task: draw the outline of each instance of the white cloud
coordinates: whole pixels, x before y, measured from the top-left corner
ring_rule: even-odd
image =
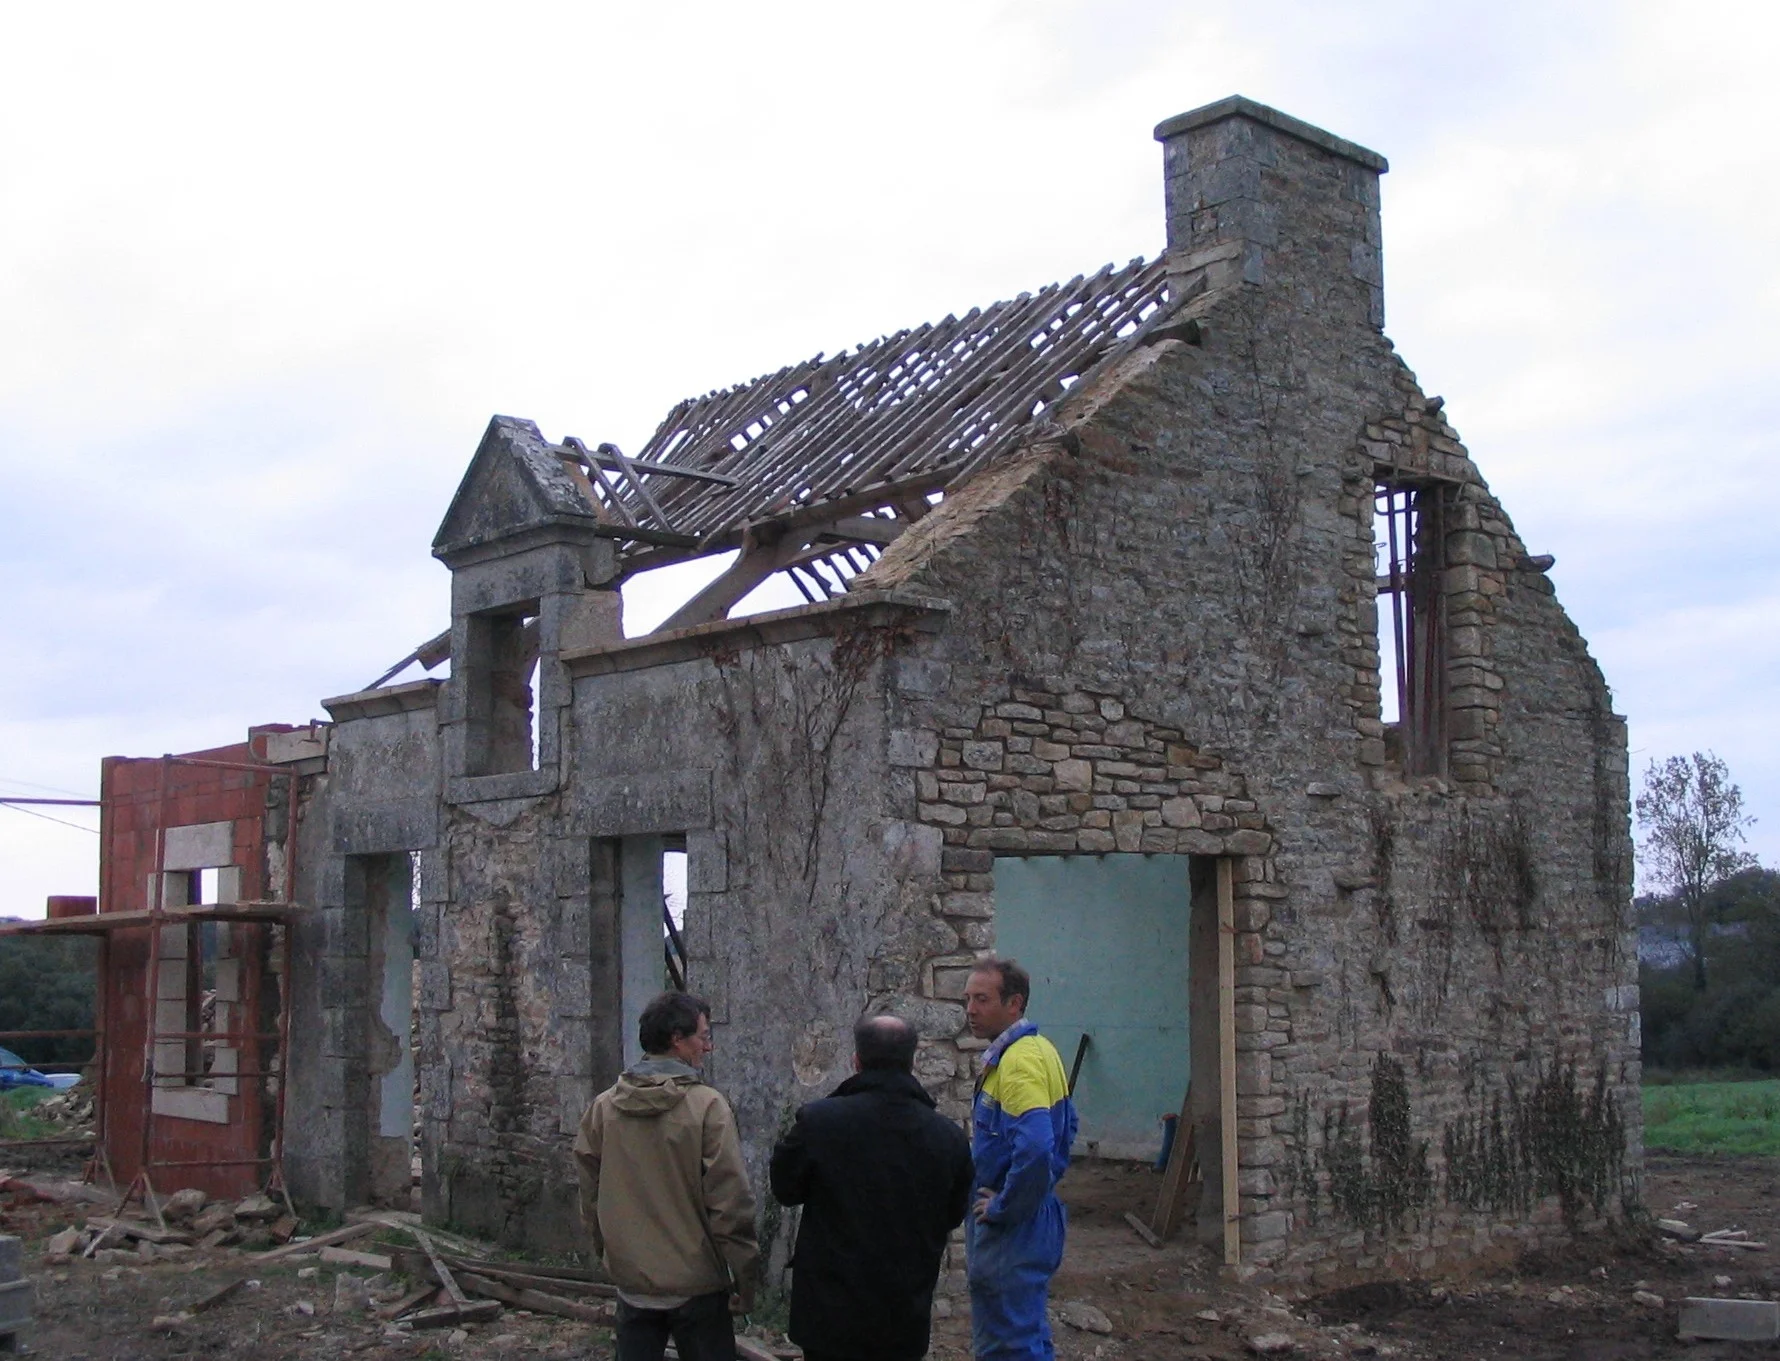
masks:
[[[817,4],[586,6],[39,7],[0,19],[11,61],[0,103],[0,551],[9,608],[0,631],[4,776],[91,791],[104,753],[152,754],[233,739],[250,722],[307,719],[324,696],[359,687],[444,623],[446,574],[425,555],[440,513],[492,412],[634,448],[677,398],[1160,246],[1160,161],[1149,130],[1162,117],[1238,90],[1386,152],[1386,269],[1392,336],[1451,413],[1534,549],[1558,553],[1557,580],[1644,742],[1679,751],[1714,744],[1780,830],[1780,755],[1751,736],[1777,696],[1760,624],[1780,568],[1762,508],[1775,452],[1780,153],[1771,139],[1776,19],[1755,4],[1277,3],[1040,0],[971,6],[921,0],[890,10]],[[30,911],[82,863],[0,812],[0,912]],[[638,623],[672,607],[640,583],[626,607]]]

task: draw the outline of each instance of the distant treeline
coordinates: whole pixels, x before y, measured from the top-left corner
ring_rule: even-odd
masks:
[[[1641,898],[1636,906],[1646,937],[1659,933],[1674,942],[1657,951],[1646,950],[1641,969],[1643,1059],[1646,1065],[1666,1069],[1747,1069],[1780,1074],[1780,872],[1754,867],[1723,880],[1710,890],[1704,990],[1697,987],[1682,916],[1672,899]]]
[[[91,937],[68,936],[0,937],[0,1031],[89,1029],[93,1027],[96,943]],[[33,1065],[83,1064],[93,1056],[92,1039],[12,1039],[0,1034],[0,1047],[10,1050]]]

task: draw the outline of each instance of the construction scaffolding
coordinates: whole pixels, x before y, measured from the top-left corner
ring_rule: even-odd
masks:
[[[87,1180],[103,1178],[117,1190],[112,1170],[120,1111],[112,1109],[124,1093],[111,1083],[112,992],[129,995],[113,945],[118,932],[147,931],[148,958],[141,982],[143,1026],[142,1065],[135,1112],[139,1117],[136,1170],[121,1195],[122,1204],[140,1194],[145,1205],[159,1215],[155,1173],[194,1168],[265,1167],[262,1190],[290,1202],[284,1179],[283,1150],[289,1054],[292,925],[300,908],[288,898],[294,880],[297,809],[296,773],[276,765],[168,755],[158,758],[154,814],[155,854],[146,909],[109,911],[108,878],[102,875],[97,912],[0,926],[0,936],[92,935],[100,941],[95,966],[95,1024],[89,1031],[8,1031],[10,1038],[91,1037],[93,1041],[95,1148],[86,1170]],[[179,765],[288,779],[282,899],[170,905],[166,895],[168,771]],[[241,1082],[259,1083],[272,1094],[272,1118],[263,1135],[249,1142],[264,1149],[243,1157],[180,1158],[164,1155],[157,1140],[158,1120],[172,1118],[158,1109],[157,1093],[187,1087],[239,1092]],[[230,1008],[242,1018],[239,1024],[209,1028],[165,1025],[168,965],[190,970],[192,958],[170,950],[171,932],[183,931],[188,941],[204,928],[225,924],[253,928],[240,957],[253,966],[240,970],[241,991]],[[232,1105],[225,1100],[223,1125],[239,1136],[248,1120],[261,1116],[260,1102]],[[266,1000],[261,980],[275,958],[277,1027],[256,1024]],[[214,1058],[232,1050],[229,1064],[206,1067],[205,1051]],[[99,799],[103,832],[110,820],[110,801]],[[15,1141],[45,1145],[69,1140]],[[183,1007],[189,996],[182,989],[176,999]],[[259,940],[261,928],[277,939]]]

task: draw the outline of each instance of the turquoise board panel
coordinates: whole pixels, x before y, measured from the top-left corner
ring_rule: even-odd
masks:
[[[997,954],[1018,960],[1033,976],[1030,1016],[1057,1047],[1068,1069],[1084,1032],[1092,1037],[1074,1093],[1081,1125],[1077,1151],[1117,1157],[1155,1157],[1161,1146],[1160,1116],[1179,1111],[1190,1073],[1188,1018],[1188,930],[1191,896],[1187,856],[1116,854],[1100,856],[1004,857],[995,861],[995,933]]]

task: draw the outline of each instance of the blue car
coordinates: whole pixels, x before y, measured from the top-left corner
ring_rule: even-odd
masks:
[[[32,1067],[10,1050],[0,1048],[0,1090],[6,1090],[16,1087],[41,1087],[64,1091],[80,1082],[79,1073],[63,1074],[45,1074]]]

